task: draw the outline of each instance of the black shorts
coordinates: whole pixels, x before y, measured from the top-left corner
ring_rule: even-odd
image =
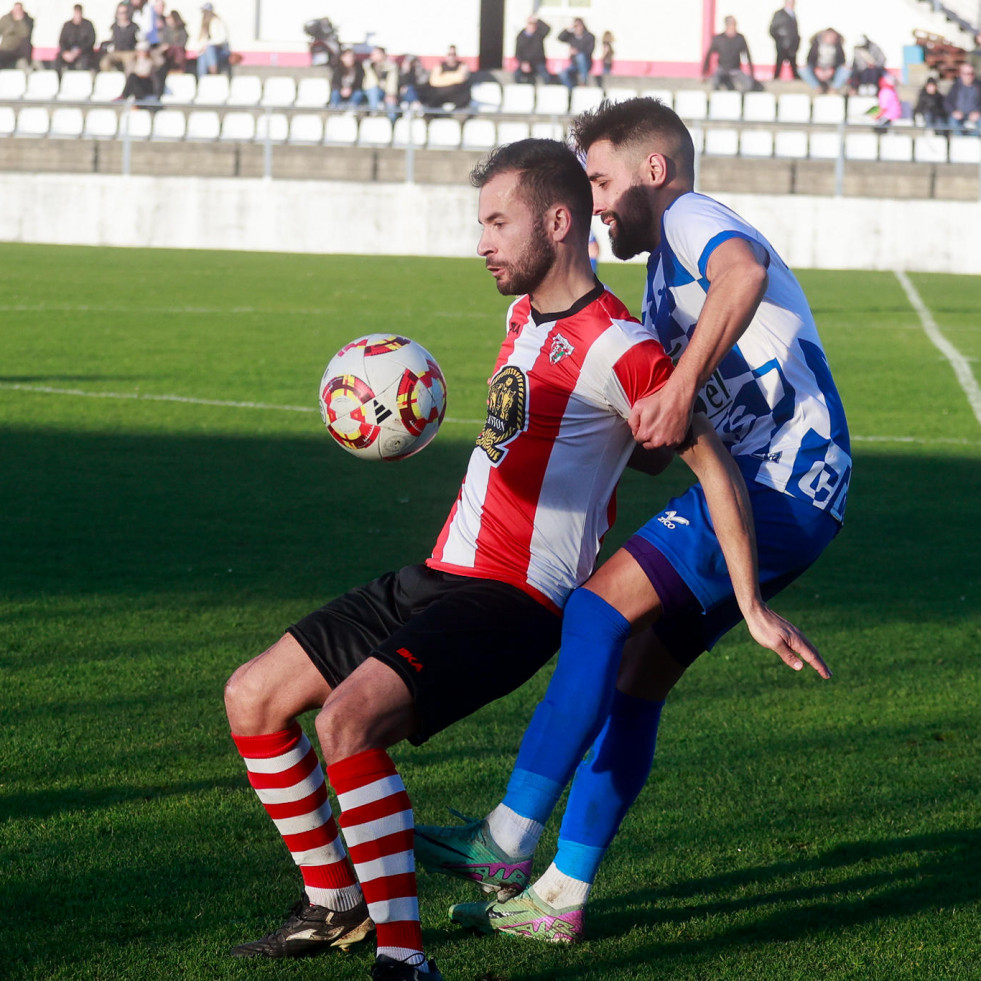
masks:
[[[370,656],[392,667],[405,680],[415,702],[421,725],[410,741],[417,744],[488,703],[516,689],[540,669],[559,648],[562,618],[517,588],[498,581],[454,575],[416,564],[384,575],[366,585],[349,591],[288,628],[333,689]]]

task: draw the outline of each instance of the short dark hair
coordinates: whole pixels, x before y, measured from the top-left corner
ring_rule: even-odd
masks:
[[[673,160],[681,176],[691,182],[694,178],[694,148],[690,132],[677,114],[658,99],[643,97],[615,103],[607,101],[575,118],[571,127],[571,138],[578,150],[584,154],[596,141],[607,140],[617,149],[632,147],[642,150],[652,146]]]
[[[590,185],[579,158],[566,144],[550,139],[526,139],[498,147],[471,171],[470,182],[475,188],[481,188],[500,173],[519,173],[519,186],[526,201],[538,215],[543,215],[553,205],[560,203],[568,207],[576,225],[585,237],[590,224],[592,212],[592,194]]]

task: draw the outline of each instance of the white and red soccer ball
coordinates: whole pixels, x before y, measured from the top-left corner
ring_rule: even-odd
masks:
[[[423,449],[434,437],[445,415],[447,386],[436,360],[418,343],[398,335],[377,333],[358,338],[341,348],[328,364],[320,384],[319,405],[322,419],[329,433],[340,446],[362,460],[400,460]]]

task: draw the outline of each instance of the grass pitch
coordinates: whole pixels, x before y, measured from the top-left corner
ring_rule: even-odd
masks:
[[[305,962],[239,963],[226,950],[277,925],[298,892],[298,876],[250,789],[226,730],[220,689],[234,667],[275,640],[287,624],[345,587],[427,554],[457,489],[481,416],[505,307],[479,262],[0,246],[0,723],[0,976],[12,979],[363,979],[372,961],[370,949]],[[802,273],[850,419],[856,468],[845,530],[818,565],[774,604],[815,638],[836,674],[830,682],[791,672],[738,629],[692,668],[665,710],[654,774],[611,851],[593,894],[588,942],[572,950],[470,935],[447,923],[446,907],[472,895],[448,879],[419,876],[425,942],[447,979],[966,979],[979,977],[981,886],[977,653],[981,639],[981,536],[978,531],[981,429],[953,375],[891,273]],[[357,334],[389,328],[414,336],[438,357],[449,382],[449,418],[435,443],[417,457],[392,466],[357,462],[330,443],[313,408],[319,376],[331,353]],[[499,799],[525,723],[547,682],[547,673],[420,748],[394,750],[421,822],[444,823],[448,806],[480,814]],[[981,283],[975,278],[916,275],[910,277],[944,334],[979,372]],[[678,466],[656,481],[627,474],[611,548],[689,480]],[[641,295],[642,267],[609,265],[602,275],[635,309]],[[543,868],[555,843],[554,821],[539,853]]]

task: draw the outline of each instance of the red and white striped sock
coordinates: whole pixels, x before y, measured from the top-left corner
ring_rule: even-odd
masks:
[[[370,749],[328,766],[328,778],[336,793],[340,810],[339,822],[364,893],[370,915],[376,925],[378,952],[397,960],[408,961],[420,971],[427,971],[422,949],[413,849],[414,820],[410,802],[403,783],[387,753],[380,749]]]
[[[327,785],[318,756],[299,724],[295,720],[288,729],[275,733],[252,736],[231,735],[245,762],[250,783],[282,836],[302,876],[308,898],[312,904],[342,911],[353,909],[361,899],[361,892],[340,838],[327,795]]]

